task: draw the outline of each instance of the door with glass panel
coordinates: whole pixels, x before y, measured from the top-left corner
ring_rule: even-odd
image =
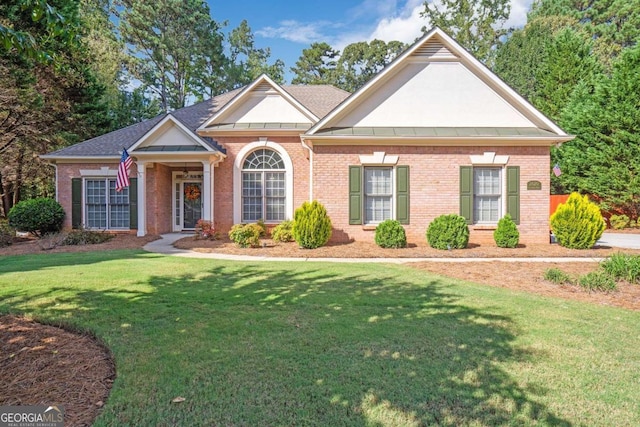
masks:
[[[174,231],[191,230],[195,229],[197,223],[202,217],[202,207],[203,203],[202,188],[202,182],[192,179],[183,181],[177,180],[174,184],[173,211]]]

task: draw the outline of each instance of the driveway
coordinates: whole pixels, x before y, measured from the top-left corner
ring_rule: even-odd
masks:
[[[614,247],[623,248],[636,249],[640,249],[640,234],[609,233],[605,232],[597,243],[598,245]]]

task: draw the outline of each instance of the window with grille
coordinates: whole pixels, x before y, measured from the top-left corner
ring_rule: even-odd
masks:
[[[495,223],[501,218],[501,197],[502,193],[501,186],[501,168],[489,168],[473,167],[474,183],[474,218],[477,223]]]
[[[278,152],[268,149],[260,149],[250,153],[246,158],[243,164],[242,179],[242,222],[254,222],[261,219],[267,222],[277,222],[285,220],[286,191],[285,164]]]
[[[86,217],[85,224],[88,228],[109,229],[128,229],[130,225],[129,192],[129,187],[125,188],[120,192],[116,191],[116,179],[87,179],[85,182],[85,207]]]
[[[375,224],[392,218],[393,182],[392,183],[393,168],[389,167],[364,167],[364,202],[365,224]]]

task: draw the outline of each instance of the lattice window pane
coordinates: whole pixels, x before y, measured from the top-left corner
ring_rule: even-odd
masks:
[[[245,160],[243,165],[243,169],[260,169],[264,170],[285,169],[285,166],[280,154],[275,151],[266,149],[259,149],[249,154]]]
[[[365,200],[365,218],[367,223],[374,223],[381,222],[388,219],[391,219],[392,215],[391,204],[391,196],[368,196]]]
[[[392,168],[365,168],[365,193],[372,196],[379,195],[392,195]]]
[[[477,222],[489,222],[494,223],[498,221],[501,215],[501,172],[499,168],[474,168],[474,217]]]

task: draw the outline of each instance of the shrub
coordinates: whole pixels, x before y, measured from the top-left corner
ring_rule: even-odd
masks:
[[[601,270],[597,270],[599,271],[591,272],[582,276],[578,280],[578,284],[585,289],[592,291],[610,291],[616,289],[616,283],[613,277],[605,271]]]
[[[255,224],[260,227],[260,237],[262,238],[267,237],[268,232],[267,227],[263,219],[258,219],[258,220]]]
[[[279,242],[290,242],[294,240],[293,233],[293,227],[294,223],[290,220],[285,220],[273,228],[272,233],[272,240]]]
[[[63,208],[57,201],[49,198],[38,198],[18,202],[8,213],[9,225],[20,231],[28,232],[40,238],[43,234],[59,232],[62,227],[65,215]]]
[[[8,222],[4,220],[0,220],[0,247],[5,247],[11,245],[15,236],[15,230],[10,226],[9,226]]]
[[[41,250],[50,250],[62,245],[66,237],[66,234],[61,232],[55,232],[53,233],[48,233],[43,235],[38,239],[37,243]]]
[[[207,239],[216,240],[219,238],[219,233],[216,229],[215,224],[210,221],[201,219],[197,221],[195,228],[195,240],[203,239]]]
[[[232,227],[229,233],[229,238],[239,246],[243,248],[252,247],[259,247],[259,240],[261,232],[261,227],[254,223],[252,224],[237,224]]]
[[[444,250],[449,249],[461,249],[466,248],[469,238],[469,229],[464,217],[454,214],[442,215],[436,218],[430,223],[426,232],[426,237],[429,244],[432,248],[440,249]]]
[[[396,220],[389,220],[382,221],[376,228],[375,233],[375,241],[377,245],[383,248],[402,248],[406,246],[406,235],[404,227]]]
[[[519,239],[519,232],[515,223],[511,218],[510,214],[506,214],[505,216],[498,221],[497,227],[493,234],[494,239],[498,247],[505,248],[514,248],[518,245]]]
[[[303,248],[312,249],[325,245],[330,239],[332,232],[332,226],[331,221],[323,205],[319,202],[315,200],[311,202],[305,202],[294,212],[294,222],[293,233],[295,241]]]
[[[112,239],[115,235],[101,231],[88,230],[84,228],[79,228],[79,229],[70,231],[64,238],[61,243],[61,245],[80,245],[97,244],[106,242]]]
[[[605,222],[597,205],[589,201],[587,196],[582,196],[577,193],[572,193],[566,203],[560,204],[555,213],[551,216],[550,221],[552,230],[559,244],[565,247],[575,249],[587,249],[593,247],[596,242],[601,236],[605,228]]]
[[[640,256],[618,253],[612,255],[601,263],[602,269],[614,278],[628,281],[630,283],[636,283],[640,282]]]
[[[571,284],[572,282],[571,277],[566,273],[559,269],[555,268],[548,268],[544,273],[543,279],[548,281],[559,285],[564,284]]]
[[[609,220],[610,224],[612,228],[618,230],[623,229],[629,226],[630,224],[630,220],[628,216],[623,214],[621,215],[612,215]]]

